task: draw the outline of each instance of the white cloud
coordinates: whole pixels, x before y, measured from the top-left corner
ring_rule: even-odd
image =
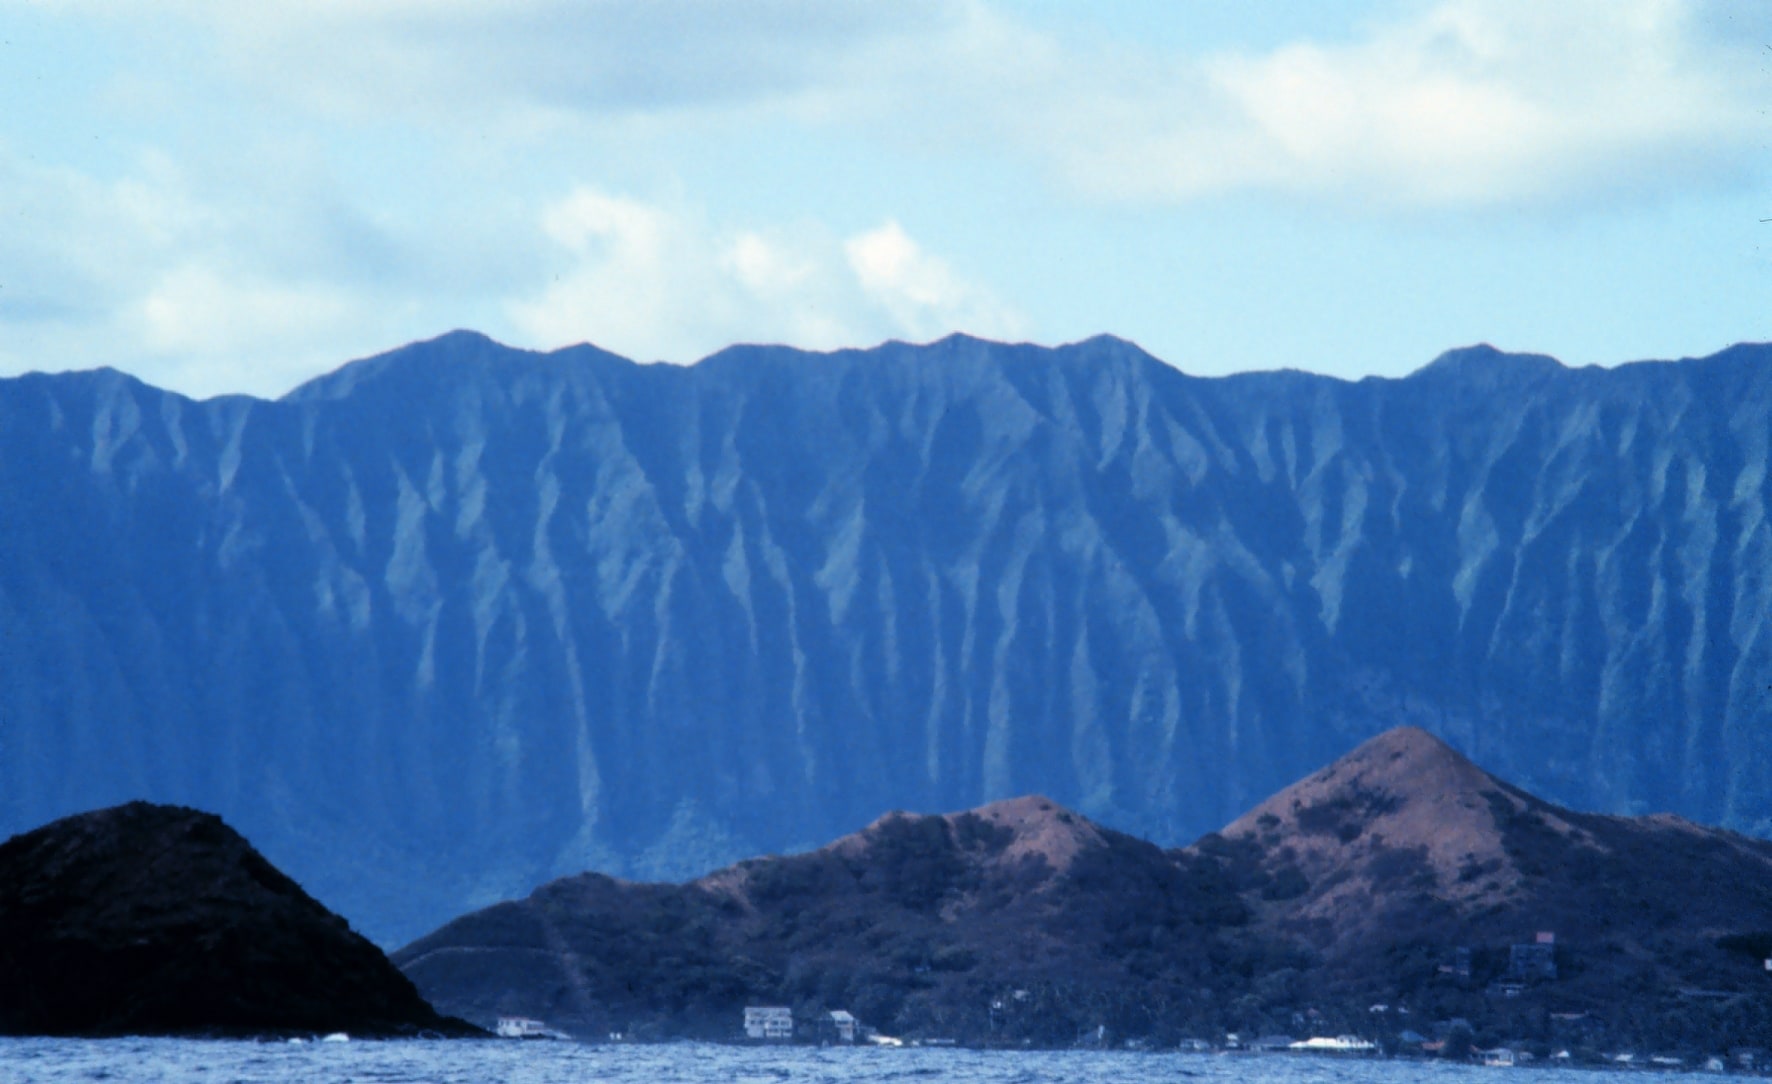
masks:
[[[1382,8],[1397,14],[1335,44],[1299,39],[1262,51],[1202,56],[1181,45],[1063,38],[988,0],[917,0],[885,5],[863,0],[518,0],[491,6],[459,0],[265,0],[252,4],[179,0],[174,9],[209,29],[232,76],[268,94],[371,120],[426,118],[436,129],[503,139],[579,124],[716,116],[729,127],[773,119],[948,154],[956,149],[1033,159],[1074,190],[1097,199],[1170,202],[1248,190],[1379,204],[1474,206],[1583,199],[1623,189],[1640,192],[1736,181],[1765,142],[1761,109],[1772,85],[1747,16],[1732,39],[1716,32],[1725,0],[1430,0]],[[66,0],[69,9],[141,18],[143,9],[111,0]]]
[[[199,262],[171,268],[115,316],[118,329],[150,357],[159,359],[155,381],[199,397],[246,390],[269,396],[281,393],[317,371],[335,366],[345,359],[327,354],[334,343],[351,339],[351,329],[371,323],[371,305],[339,286],[326,283],[291,283],[245,278]]]
[[[516,298],[505,309],[513,326],[527,339],[551,346],[586,340],[642,360],[692,361],[736,341],[785,342],[808,348],[834,348],[891,337],[932,338],[951,330],[1002,336],[1016,335],[1022,322],[1014,311],[919,247],[895,221],[842,241],[817,225],[727,230],[710,226],[697,211],[660,206],[580,187],[542,213],[539,227],[557,246],[560,268],[540,294]]]
[[[819,271],[817,263],[808,255],[771,239],[761,232],[745,230],[737,233],[721,254],[721,265],[736,277],[745,288],[759,297],[773,299],[790,298],[798,291],[812,284]]]
[[[1019,317],[978,289],[960,279],[944,261],[925,252],[894,220],[851,238],[844,245],[847,262],[865,296],[890,315],[903,332],[914,338],[933,338],[945,331],[961,329],[988,337],[1013,337],[1022,323]]]
[[[1699,4],[1674,0],[1442,0],[1340,45],[1298,41],[1261,53],[1182,58],[1129,48],[1082,58],[1046,47],[1040,73],[1048,93],[1027,99],[1026,123],[1009,122],[1025,149],[1048,160],[1078,189],[1112,199],[1175,201],[1244,190],[1412,206],[1483,206],[1587,199],[1612,193],[1669,191],[1699,183],[1740,183],[1748,156],[1759,152],[1767,129],[1760,110],[1772,87],[1754,41],[1722,39],[1702,33]],[[1043,51],[1019,44],[1016,54],[996,61],[1013,78],[1029,70],[1020,56],[1041,56]]]
[[[1305,39],[1210,56],[1180,44],[1058,33],[1051,25],[1091,26],[1089,13],[1032,17],[995,0],[583,0],[263,0],[259,3],[0,0],[40,41],[79,40],[67,85],[0,120],[0,372],[112,363],[183,390],[272,392],[344,358],[459,325],[542,346],[588,339],[638,357],[689,360],[740,338],[823,348],[961,330],[1013,338],[1026,322],[921,225],[918,201],[972,202],[965,252],[1010,229],[1041,230],[981,203],[980,188],[1048,185],[1011,215],[1056,203],[1072,225],[1094,213],[1063,202],[1130,204],[1139,212],[1240,192],[1360,210],[1604,206],[1762,180],[1772,73],[1750,4],[1705,0],[1385,0],[1367,9],[1391,13],[1334,41]],[[1115,210],[1100,236],[1138,227]],[[799,216],[842,216],[842,230]]]
[[[199,397],[236,391],[273,396],[359,352],[388,346],[414,326],[413,307],[400,282],[367,283],[339,264],[354,257],[348,249],[320,259],[305,247],[328,228],[324,210],[257,205],[249,192],[230,199],[205,190],[161,154],[145,154],[115,179],[101,180],[77,169],[38,166],[0,146],[0,219],[9,225],[0,243],[0,374],[109,365],[123,368],[164,387]]]
[[[236,391],[272,396],[345,360],[454,326],[473,326],[526,345],[551,346],[587,340],[642,359],[694,360],[735,341],[779,341],[810,348],[835,348],[892,337],[931,338],[951,330],[1009,336],[1022,326],[1013,311],[940,259],[922,250],[896,222],[846,240],[816,222],[712,224],[698,208],[624,198],[583,186],[513,222],[457,223],[430,218],[438,237],[379,236],[364,216],[299,182],[251,184],[239,191],[195,180],[160,156],[149,154],[115,180],[102,181],[74,169],[34,167],[0,147],[0,220],[12,225],[0,243],[0,373],[106,364],[124,368],[162,386],[200,397]],[[487,230],[500,230],[496,252],[488,256]],[[267,189],[281,198],[260,203]]]
[[[839,84],[854,57],[888,38],[928,36],[953,17],[951,0],[745,0],[513,0],[492,4],[447,0],[262,0],[244,5],[225,0],[173,0],[150,11],[113,0],[63,0],[62,9],[114,18],[164,18],[171,12],[211,32],[223,63],[261,90],[341,113],[384,119],[391,115],[449,122],[538,109],[583,117],[740,105],[789,97]]]

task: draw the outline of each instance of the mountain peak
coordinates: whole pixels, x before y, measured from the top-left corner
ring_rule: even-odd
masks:
[[[1413,375],[1450,377],[1476,382],[1485,387],[1491,387],[1503,381],[1545,376],[1565,371],[1565,366],[1554,357],[1540,354],[1506,352],[1486,342],[1445,351]]]
[[[999,861],[1020,861],[1024,856],[1039,855],[1054,871],[1066,869],[1080,852],[1106,842],[1103,830],[1092,821],[1063,807],[1041,795],[1029,795],[990,803],[967,814],[949,814],[946,818],[952,826],[965,816],[973,816],[1013,834]]]
[[[1420,727],[1402,726],[1384,732],[1368,740],[1317,774],[1327,780],[1342,776],[1355,775],[1366,781],[1407,789],[1437,784],[1476,785],[1484,788],[1496,785],[1496,781],[1441,738]]]
[[[1504,786],[1435,735],[1417,727],[1407,726],[1390,730],[1370,739],[1328,766],[1274,795],[1228,827],[1225,834],[1247,833],[1269,816],[1296,823],[1302,814],[1304,831],[1311,831],[1312,815],[1307,811],[1330,807],[1362,811],[1376,818],[1394,818],[1410,806],[1472,805],[1476,796]]]
[[[457,329],[427,340],[416,341],[383,353],[351,361],[333,371],[298,385],[283,397],[285,401],[308,402],[345,399],[365,387],[403,373],[420,372],[430,375],[438,367],[518,352],[477,331]]]
[[[501,368],[555,366],[593,362],[613,362],[629,366],[632,361],[585,342],[545,353],[506,345],[476,330],[454,330],[427,340],[416,341],[378,355],[351,361],[334,371],[301,384],[284,396],[285,401],[308,402],[345,399],[372,386],[393,383],[406,395],[427,395],[448,387],[451,381],[442,379],[447,374],[478,375]]]
[[[1557,832],[1572,832],[1561,811],[1492,777],[1442,740],[1416,727],[1400,727],[1374,737],[1323,769],[1274,795],[1222,830],[1228,840],[1259,844],[1277,863],[1300,872],[1318,894],[1305,907],[1320,916],[1344,912],[1372,895],[1373,882],[1385,880],[1387,870],[1407,866],[1446,898],[1505,894],[1518,878],[1507,852],[1500,821],[1528,808]],[[1330,877],[1333,870],[1366,870],[1370,876]],[[1485,870],[1483,878],[1466,875],[1469,870]]]
[[[1058,349],[1106,350],[1149,357],[1149,352],[1134,341],[1108,333],[1100,333],[1060,347]]]
[[[971,810],[946,814],[926,815],[894,811],[881,816],[864,829],[830,843],[825,849],[849,857],[861,856],[907,824],[941,822],[948,837],[964,847],[967,841],[987,835],[992,837],[991,865],[1014,863],[1036,855],[1054,872],[1064,871],[1081,851],[1106,843],[1106,832],[1092,821],[1041,795],[1027,795],[993,802]]]

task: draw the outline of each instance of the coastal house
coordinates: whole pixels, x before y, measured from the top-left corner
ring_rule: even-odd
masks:
[[[786,1007],[766,1006],[747,1006],[744,1011],[744,1026],[746,1037],[755,1040],[778,1041],[792,1040],[794,1032],[794,1023],[792,1010]]]
[[[525,1039],[551,1039],[565,1037],[560,1033],[555,1031],[547,1026],[543,1021],[519,1016],[499,1016],[496,1026],[496,1034],[502,1038]]]
[[[817,1015],[813,1023],[816,1040],[823,1043],[838,1043],[853,1044],[857,1038],[858,1022],[852,1014],[844,1010],[835,1010]]]

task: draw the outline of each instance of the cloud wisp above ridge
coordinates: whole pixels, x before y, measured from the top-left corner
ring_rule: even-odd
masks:
[[[693,361],[735,341],[782,341],[813,349],[829,349],[896,336],[931,338],[960,327],[985,336],[1008,338],[1022,334],[1024,317],[926,251],[893,220],[843,239],[819,227],[717,230],[697,210],[655,205],[582,186],[545,208],[542,229],[555,246],[555,275],[538,295],[512,300],[506,308],[515,327],[531,341],[557,345],[578,340],[587,328],[596,328],[598,345],[645,360]]]

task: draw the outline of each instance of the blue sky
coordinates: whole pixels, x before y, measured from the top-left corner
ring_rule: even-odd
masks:
[[[1195,374],[1293,367],[1350,377],[1406,374],[1448,347],[1483,341],[1583,364],[1702,354],[1772,332],[1772,87],[1772,7],[1762,0],[1392,0],[1309,5],[1265,0],[1100,4],[994,0],[254,0],[0,0],[0,374],[113,366],[189,394],[277,394],[344,361],[462,326],[532,349],[589,341],[641,360],[691,361],[736,340],[824,348],[967,333],[1051,344],[1110,331]]]

